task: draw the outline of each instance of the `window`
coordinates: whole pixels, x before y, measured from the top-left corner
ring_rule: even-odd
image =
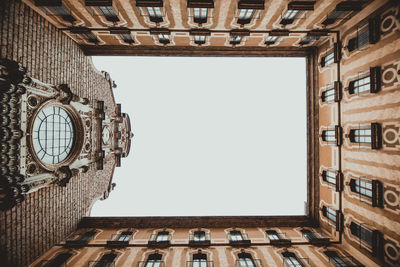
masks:
[[[55,106],[49,106],[44,108],[39,112],[34,121],[32,134],[33,146],[37,157],[43,162],[47,164],[57,164],[64,161],[70,155],[74,142],[74,137],[75,129],[71,118],[65,109]]]
[[[134,43],[134,41],[130,33],[122,33],[121,36],[122,39],[125,43],[132,44]]]
[[[366,126],[367,127],[361,127],[357,129],[351,129],[348,136],[351,143],[357,143],[361,145],[366,145],[364,144],[371,145],[372,150],[373,149],[379,149],[381,146],[382,141],[381,132],[381,128],[380,124],[376,123],[371,123],[370,127]]]
[[[165,45],[170,43],[169,35],[164,33],[158,33],[158,39],[160,43]]]
[[[328,66],[333,63],[335,58],[334,56],[334,52],[332,50],[332,52],[323,57],[322,56],[321,62],[321,66],[324,67]]]
[[[329,144],[334,144],[338,146],[340,146],[342,143],[342,128],[339,126],[330,127],[327,127],[327,129],[322,131],[321,136],[322,141],[323,141]]]
[[[194,22],[197,23],[202,24],[207,22],[208,10],[207,8],[194,8],[193,10]]]
[[[238,267],[254,267],[256,266],[254,261],[250,254],[248,253],[242,253],[238,254],[238,256],[239,260],[238,261]]]
[[[161,262],[162,256],[163,255],[156,253],[154,254],[149,255],[147,260],[146,263],[145,267],[160,267],[164,266],[162,260]]]
[[[366,246],[367,249],[371,251],[374,256],[379,256],[377,257],[382,258],[384,253],[383,250],[383,236],[381,232],[377,230],[372,230],[368,228],[365,224],[358,224],[354,222],[351,222],[350,227],[351,234],[360,239],[360,246]]]
[[[278,233],[277,231],[273,230],[267,230],[266,232],[267,236],[269,239],[271,244],[279,245],[283,245],[285,244],[289,245],[291,242],[290,238],[289,238],[283,233]]]
[[[336,185],[337,173],[332,171],[323,171],[322,174],[323,180],[331,184]]]
[[[169,239],[169,232],[167,231],[162,231],[158,233],[156,238],[156,242],[161,242],[170,240]]]
[[[322,133],[322,139],[323,141],[332,142],[336,142],[336,131],[334,130],[324,130]]]
[[[125,231],[121,233],[118,238],[117,241],[125,242],[129,241],[132,236],[132,232],[130,231]]]
[[[324,206],[323,206],[322,210],[323,216],[327,218],[331,221],[335,223],[336,223],[337,219],[337,215],[336,211],[328,207]]]
[[[252,9],[241,9],[239,14],[237,23],[240,24],[246,24],[250,23],[252,18],[254,14],[254,10]]]
[[[302,12],[302,11],[313,10],[314,10],[314,7],[315,1],[294,1],[288,4],[288,8],[280,23],[280,24],[285,25],[292,24],[296,18],[298,18]]]
[[[256,10],[260,10],[264,9],[264,1],[256,0],[257,1],[251,0],[240,0],[238,4],[238,18],[237,23],[242,25],[247,24],[251,22],[256,12]]]
[[[309,44],[314,41],[317,40],[321,39],[319,38],[321,37],[317,36],[308,35],[304,37],[300,40],[299,45],[305,45]]]
[[[49,267],[57,267],[62,266],[67,262],[70,257],[72,257],[72,253],[66,252],[67,253],[63,253],[59,254],[47,263],[42,266]]]
[[[118,22],[119,20],[118,16],[114,10],[112,3],[112,0],[85,0],[85,5],[90,8],[90,9],[94,15],[98,14],[104,16],[108,21],[113,22]]]
[[[230,44],[232,45],[236,45],[241,43],[242,37],[243,36],[238,36],[239,35],[235,36],[231,36],[230,40]]]
[[[206,233],[203,231],[195,231],[193,234],[193,241],[197,242],[206,241]]]
[[[329,243],[330,239],[327,237],[322,236],[320,233],[308,230],[309,229],[302,229],[301,231],[303,236],[312,244],[319,245],[324,245],[328,243]]]
[[[97,267],[108,267],[113,266],[114,259],[115,259],[117,255],[113,253],[107,253],[109,254],[104,254],[101,258],[94,266]]]
[[[80,240],[87,243],[88,242],[93,238],[96,233],[96,231],[92,230],[87,232],[86,232],[81,236]]]
[[[151,21],[157,23],[161,22],[163,21],[161,9],[160,7],[146,7],[150,20]]]
[[[339,255],[336,251],[324,251],[325,255],[329,258],[329,262],[331,262],[334,266],[339,267],[355,267],[357,266],[360,267],[364,266],[355,261],[353,257],[349,256],[344,257]]]
[[[348,51],[351,52],[357,49],[359,49],[363,47],[368,44],[374,44],[379,41],[380,35],[380,26],[379,19],[377,18],[372,18],[368,20],[368,24],[358,29],[357,34],[355,37],[350,39],[347,46]]]
[[[380,67],[372,67],[369,71],[369,75],[363,75],[362,77],[352,81],[349,84],[349,94],[361,94],[370,92],[371,93],[375,93],[379,91],[380,90],[381,82],[381,71]]]
[[[366,197],[364,198],[368,199],[367,203],[372,204],[373,207],[383,207],[383,185],[380,181],[376,180],[369,179],[365,177],[361,177],[358,179],[351,179],[349,184],[351,191],[360,195],[360,197]],[[363,201],[363,199],[362,198],[359,200]]]
[[[207,267],[212,266],[208,264],[209,262],[207,260],[207,256],[206,254],[198,253],[197,254],[193,254],[193,262],[192,260],[191,264],[192,262],[191,267]]]
[[[350,52],[355,51],[353,50],[359,49],[369,43],[369,30],[370,29],[366,28],[357,33],[357,36],[349,40],[347,47],[349,51]]]
[[[275,44],[278,39],[278,36],[268,36],[265,41],[266,46],[267,45],[270,45]]]
[[[195,44],[196,44],[200,45],[205,44],[206,40],[206,36],[204,35],[196,35],[195,34],[194,39]]]
[[[267,230],[266,232],[269,239],[272,240],[278,240],[280,239],[277,232],[274,230]]]
[[[149,17],[150,21],[157,24],[163,22],[163,10],[162,12],[163,5],[163,1],[161,0],[136,0],[136,6],[145,8],[146,12]]]
[[[321,96],[322,102],[330,102],[335,100],[335,96],[336,94],[334,86],[333,88],[328,89],[324,91],[323,91]]]
[[[230,239],[233,241],[242,241],[243,239],[243,237],[240,231],[233,230],[235,231],[230,231]]]
[[[35,0],[35,6],[36,6],[43,10],[47,15],[54,16],[58,16],[62,18],[65,21],[72,23],[76,20],[71,14],[69,10],[65,7],[63,5],[61,0]]]
[[[359,1],[344,1],[338,4],[337,3],[335,10],[330,13],[327,17],[321,24],[328,25],[335,23],[338,19],[343,19],[350,18],[352,14],[353,14],[362,9],[363,2]]]
[[[285,252],[281,254],[283,255],[284,266],[291,267],[300,267],[304,266],[294,253],[289,252]]]
[[[99,41],[95,35],[93,34],[89,28],[81,27],[75,27],[77,28],[72,28],[70,31],[71,33],[80,35],[84,37],[85,37],[88,42],[96,44],[100,42]]]

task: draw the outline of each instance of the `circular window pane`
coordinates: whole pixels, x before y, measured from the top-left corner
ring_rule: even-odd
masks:
[[[70,116],[64,109],[56,106],[50,106],[41,110],[35,119],[34,123],[32,136],[34,149],[39,159],[45,163],[50,164],[56,164],[65,160],[70,153],[73,145],[74,137],[74,127]]]

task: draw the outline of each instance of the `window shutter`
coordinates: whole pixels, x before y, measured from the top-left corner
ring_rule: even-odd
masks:
[[[376,18],[369,19],[368,23],[369,29],[369,42],[370,44],[374,44],[378,42],[380,38],[380,20],[377,16]]]
[[[340,61],[341,57],[341,42],[337,42],[335,43],[334,44],[334,62],[337,63]]]
[[[334,84],[335,96],[334,100],[335,102],[339,102],[341,100],[342,96],[342,87],[341,82],[337,81],[335,81]]]
[[[373,93],[377,93],[381,88],[381,68],[379,67],[371,67],[370,70],[370,83],[371,81],[370,92]]]

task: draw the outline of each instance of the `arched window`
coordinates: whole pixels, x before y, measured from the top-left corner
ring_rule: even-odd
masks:
[[[255,262],[252,257],[249,253],[243,253],[245,252],[238,254],[238,266],[243,267],[256,267]]]
[[[56,256],[51,260],[47,263],[42,266],[49,267],[56,267],[63,266],[68,260],[72,255],[72,253],[66,252],[67,253],[63,253],[59,254]]]
[[[153,253],[155,254],[150,254],[147,259],[145,267],[160,267],[164,266],[162,264],[161,258],[162,260],[162,255],[157,253]]]
[[[192,265],[190,266],[195,267],[209,267],[207,260],[207,255],[202,253],[196,253],[198,254],[193,254],[193,258]]]
[[[291,267],[300,267],[305,266],[301,261],[301,260],[297,258],[297,256],[293,253],[289,252],[285,252],[281,254],[283,255],[284,266]]]

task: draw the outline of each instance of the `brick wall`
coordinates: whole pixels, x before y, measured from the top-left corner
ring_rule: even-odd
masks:
[[[0,266],[23,266],[27,265],[75,230],[81,218],[89,213],[90,208],[95,200],[102,196],[108,185],[113,173],[115,162],[113,157],[105,158],[104,170],[98,171],[91,170],[85,174],[73,177],[67,187],[52,186],[28,195],[24,202],[5,212],[0,212]],[[16,60],[27,68],[30,76],[45,82],[55,84],[65,83],[69,84],[73,92],[80,96],[89,98],[90,100],[99,99],[104,100],[109,112],[114,110],[115,104],[110,85],[101,74],[92,67],[91,58],[85,56],[76,43],[27,6],[18,0],[0,0],[0,57]]]

